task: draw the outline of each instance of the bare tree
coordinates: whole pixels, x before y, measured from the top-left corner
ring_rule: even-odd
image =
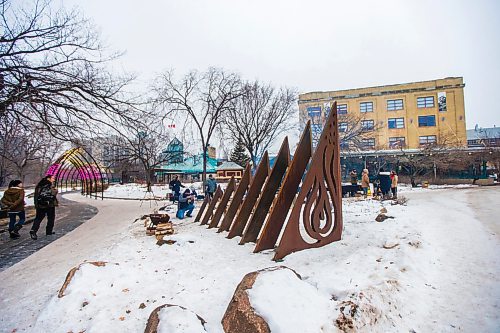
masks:
[[[113,157],[114,162],[117,162],[122,165],[127,165],[139,164],[144,171],[147,187],[147,191],[151,193],[151,188],[154,171],[160,164],[166,162],[162,151],[170,140],[167,133],[163,118],[155,112],[142,112],[142,120],[139,122],[125,122],[115,127],[120,127],[120,131],[114,136],[105,137],[100,139],[102,145],[107,147],[109,150],[119,152]]]
[[[132,78],[113,75],[105,68],[109,61],[116,58],[118,54],[105,55],[104,48],[100,42],[98,34],[90,23],[76,11],[66,11],[61,8],[53,12],[49,0],[38,0],[21,4],[8,0],[1,0],[0,5],[0,19],[3,30],[0,37],[0,120],[8,114],[22,124],[42,125],[48,129],[51,135],[64,139],[73,138],[76,134],[84,135],[108,124],[110,119],[118,117],[127,117],[127,112],[132,100],[126,98],[124,88]]]
[[[371,122],[365,114],[356,114],[351,113],[347,114],[338,114],[338,120],[340,144],[341,151],[356,151],[370,149],[376,149],[376,146],[370,147],[365,140],[374,139],[378,130],[380,129],[380,125],[376,123],[376,121]],[[312,135],[313,146],[315,147],[319,141],[326,119],[331,109],[327,108],[327,111],[324,116],[320,114],[311,117]]]
[[[238,98],[241,94],[241,85],[239,75],[227,72],[222,69],[211,67],[206,72],[200,73],[196,71],[192,71],[183,77],[180,81],[176,81],[172,71],[168,71],[159,77],[157,86],[155,88],[157,95],[157,103],[167,106],[169,115],[175,117],[186,116],[194,123],[201,141],[203,154],[203,182],[206,178],[207,155],[211,140],[216,130],[226,115],[234,106],[234,100]]]
[[[466,168],[471,164],[471,160],[466,151],[458,147],[456,139],[452,136],[443,134],[437,138],[436,142],[423,145],[417,152],[408,152],[401,148],[403,153],[400,159],[401,166],[409,174],[412,187],[416,187],[416,177],[426,175],[433,173],[435,178],[437,178],[438,171],[457,170],[462,170]]]
[[[258,161],[264,153],[279,135],[293,128],[296,123],[289,121],[296,111],[295,104],[297,100],[298,93],[294,89],[288,88],[277,89],[268,84],[263,84],[258,81],[244,84],[241,96],[234,100],[234,108],[230,108],[226,114],[224,120],[224,124],[233,142],[241,142],[248,152],[254,166],[256,166]]]
[[[61,152],[62,146],[62,142],[51,137],[48,131],[43,127],[39,126],[27,128],[18,122],[10,116],[5,116],[0,124],[0,153],[1,165],[5,166],[9,165],[10,173],[25,182],[26,177],[30,172],[33,177],[39,177],[40,175],[54,159],[56,155]]]

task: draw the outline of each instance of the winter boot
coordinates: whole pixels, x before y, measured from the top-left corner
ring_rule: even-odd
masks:
[[[30,230],[30,236],[33,240],[37,240],[37,236],[36,231],[32,230]]]
[[[13,228],[15,229],[11,232],[18,236],[20,236],[19,233],[19,231],[22,227],[22,225],[17,225]]]

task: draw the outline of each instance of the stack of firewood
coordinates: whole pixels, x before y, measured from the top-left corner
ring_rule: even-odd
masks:
[[[155,235],[157,240],[162,240],[165,235],[170,235],[174,233],[172,222],[163,222],[165,223],[160,223],[156,226]]]
[[[158,214],[154,213],[156,214],[151,214],[145,219],[146,235],[150,236],[155,235],[158,240],[163,239],[164,235],[169,235],[174,233],[173,225],[170,221],[170,218],[168,214]]]

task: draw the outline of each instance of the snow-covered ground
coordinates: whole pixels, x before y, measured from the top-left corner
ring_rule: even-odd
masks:
[[[138,199],[142,199],[151,197],[151,193],[147,193],[147,189],[146,185],[142,185],[134,183],[128,184],[118,184],[112,185],[104,191],[104,196],[108,198],[119,198]],[[166,198],[167,193],[171,193],[168,184],[164,185],[152,185],[152,194],[157,198]],[[184,187],[192,190],[195,189],[196,191],[201,193],[202,186],[202,182],[194,182],[192,183],[183,183]]]
[[[400,193],[409,199],[407,206],[392,206],[387,202],[350,198],[343,201],[344,227],[343,240],[318,249],[302,251],[288,256],[280,263],[271,262],[272,251],[253,254],[253,244],[238,245],[239,237],[231,240],[188,219],[178,221],[174,219],[176,234],[170,237],[175,243],[171,245],[156,246],[154,237],[145,236],[143,221],[135,219],[152,209],[135,201],[105,200],[91,200],[76,194],[66,194],[66,198],[93,204],[100,212],[90,221],[21,262],[0,273],[0,332],[143,332],[149,315],[154,308],[166,303],[184,306],[205,319],[207,332],[222,332],[221,320],[236,287],[246,273],[272,266],[286,265],[301,275],[306,287],[296,285],[293,274],[277,273],[274,277],[258,280],[251,296],[257,310],[269,322],[274,332],[292,332],[284,319],[306,317],[311,331],[338,332],[335,322],[341,312],[346,313],[355,309],[353,325],[358,332],[500,332],[500,258],[500,237],[497,232],[500,194],[500,187],[484,188],[469,187],[464,189],[420,189],[402,188]],[[83,264],[61,299],[56,297],[69,269],[85,261],[108,261],[105,267]],[[379,223],[374,220],[383,205],[394,218]],[[316,312],[302,306],[285,306],[301,301],[320,308]],[[291,294],[300,287],[300,295]],[[485,206],[492,209],[484,214]]]

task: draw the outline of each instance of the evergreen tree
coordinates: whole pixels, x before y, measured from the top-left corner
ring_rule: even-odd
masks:
[[[246,164],[246,163],[250,161],[250,157],[246,154],[245,148],[242,141],[238,140],[231,154],[230,161],[231,161],[245,168]]]

